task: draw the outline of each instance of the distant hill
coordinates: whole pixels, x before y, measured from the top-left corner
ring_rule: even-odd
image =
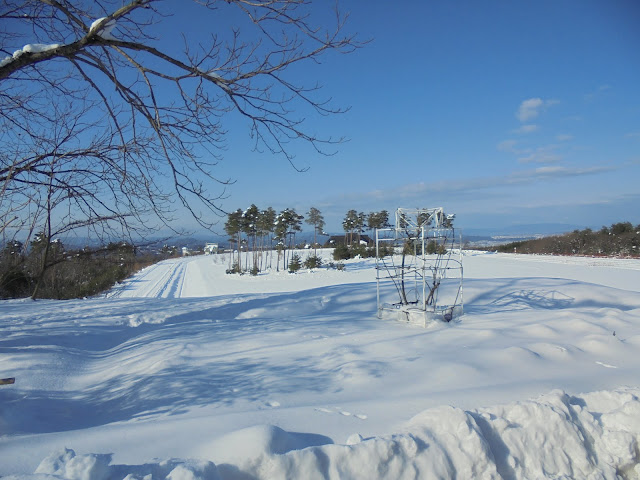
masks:
[[[604,227],[597,232],[590,229],[577,230],[561,235],[548,236],[536,239],[511,242],[489,248],[496,251],[541,254],[568,255],[601,256],[640,257],[640,225],[634,226],[629,222],[615,223],[609,227]]]

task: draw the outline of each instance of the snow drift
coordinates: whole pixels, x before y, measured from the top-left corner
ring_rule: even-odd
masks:
[[[316,479],[450,479],[454,478],[511,479],[519,478],[618,479],[640,478],[640,410],[639,389],[624,388],[613,391],[597,392],[574,397],[558,390],[536,399],[469,411],[447,406],[426,410],[412,419],[400,434],[362,439],[357,433],[344,445],[306,446],[310,436],[289,433],[275,426],[259,426],[232,434],[215,442],[228,448],[258,447],[254,452],[236,465],[224,464],[217,465],[207,460],[169,460],[141,465],[112,465],[110,454],[77,454],[69,448],[43,459],[33,475],[11,476],[7,478],[89,480],[140,479],[144,478],[177,480]],[[215,446],[201,450],[203,457],[215,457]]]

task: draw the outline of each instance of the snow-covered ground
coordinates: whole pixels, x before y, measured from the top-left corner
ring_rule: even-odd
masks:
[[[169,260],[148,268],[101,298],[72,301],[0,301],[0,377],[17,377],[14,385],[0,386],[0,476],[62,477],[76,480],[137,479],[245,479],[554,478],[640,478],[640,261],[512,255],[469,252],[464,255],[465,313],[457,324],[433,323],[429,328],[377,318],[374,260],[345,261],[346,271],[326,270],[262,274],[256,277],[225,275],[229,259],[215,255]]]

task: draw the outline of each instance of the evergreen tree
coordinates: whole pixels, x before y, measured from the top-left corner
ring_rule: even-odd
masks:
[[[243,219],[243,211],[239,209],[234,212],[230,213],[224,227],[225,231],[229,236],[231,240],[235,242],[237,246],[238,256],[237,263],[238,271],[241,271],[241,238]],[[233,251],[230,256],[233,257]]]
[[[260,211],[256,205],[252,204],[248,209],[243,212],[242,219],[242,230],[247,237],[247,248],[248,246],[247,256],[249,252],[251,248],[253,261],[253,270],[257,270],[257,242],[258,224],[260,213]],[[246,268],[248,268],[248,260],[246,263]]]
[[[357,219],[355,227],[356,228],[356,232],[358,236],[358,243],[360,244],[361,239],[361,235],[364,230],[366,223],[366,216],[364,212],[359,212],[357,216]]]
[[[283,268],[286,269],[288,263],[286,254],[288,249],[292,249],[295,244],[295,233],[302,230],[301,224],[302,225],[303,216],[296,213],[295,209],[288,208],[284,210],[277,216],[275,224],[276,225],[275,230],[276,238],[282,242],[284,251]]]
[[[290,273],[294,273],[301,269],[302,267],[302,263],[300,257],[297,253],[294,253],[289,264],[288,269]]]
[[[278,253],[277,264],[277,271],[279,271],[279,262],[282,254],[283,260],[283,269],[286,269],[286,255],[285,257],[286,242],[287,226],[283,211],[277,215],[274,224],[274,236],[277,242],[276,248]]]
[[[389,227],[389,213],[385,210],[378,212],[372,212],[368,214],[367,220],[367,224],[369,229],[380,229]]]
[[[320,210],[312,206],[307,214],[305,222],[310,225],[314,225],[314,256],[317,256],[317,245],[316,234],[323,234],[323,230],[325,225],[325,222]]]
[[[357,230],[360,219],[357,211],[352,209],[347,212],[343,221],[342,225],[345,232],[345,242],[350,246],[353,242],[353,233]]]
[[[271,207],[266,208],[268,209],[261,211],[257,223],[258,227],[258,231],[262,238],[263,247],[264,247],[265,239],[268,236],[270,240],[269,251],[270,252],[269,259],[271,259],[271,255],[273,250],[272,247],[271,234],[273,234],[275,230],[276,211]],[[266,268],[271,268],[271,262],[269,262],[269,266]]]

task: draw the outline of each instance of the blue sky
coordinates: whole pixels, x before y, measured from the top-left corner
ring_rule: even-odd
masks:
[[[339,232],[345,212],[351,208],[366,212],[403,207],[442,207],[457,214],[457,226],[463,229],[503,229],[526,224],[555,223],[597,227],[622,220],[640,224],[640,5],[639,1],[539,0],[534,2],[474,1],[402,1],[342,0],[340,9],[350,12],[349,30],[372,42],[354,54],[326,58],[322,64],[305,69],[298,77],[310,83],[322,82],[324,96],[332,98],[335,105],[352,107],[348,114],[327,118],[307,117],[307,129],[329,136],[350,138],[333,157],[323,157],[306,148],[296,150],[296,165],[310,170],[299,174],[284,159],[251,152],[246,130],[240,125],[230,133],[229,146],[219,167],[220,176],[236,180],[222,206],[230,211],[253,204],[280,210],[290,206],[304,214],[312,205],[324,212],[328,230]]]

